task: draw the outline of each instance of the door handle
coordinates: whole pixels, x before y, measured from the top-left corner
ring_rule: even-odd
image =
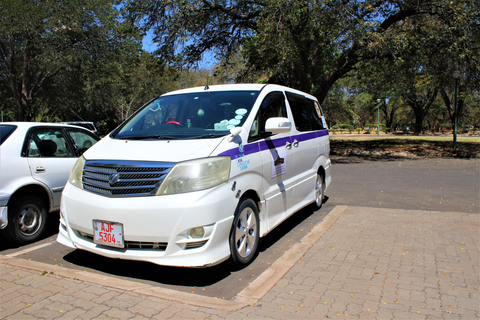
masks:
[[[292,148],[292,143],[291,143],[287,141],[286,145],[286,149],[289,150]]]
[[[295,139],[293,143],[293,145],[294,147],[298,147],[299,143],[296,139]]]
[[[37,166],[35,169],[35,172],[38,173],[42,173],[46,171],[45,167],[41,166]]]

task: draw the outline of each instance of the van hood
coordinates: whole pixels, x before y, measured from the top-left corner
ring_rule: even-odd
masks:
[[[177,162],[206,157],[210,156],[219,144],[223,141],[224,137],[212,139],[186,140],[160,140],[156,141],[148,140],[124,140],[112,139],[107,136],[97,143],[84,153],[84,157],[88,160],[124,160],[147,161]]]

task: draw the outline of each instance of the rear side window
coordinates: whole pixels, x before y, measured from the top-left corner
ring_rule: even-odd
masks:
[[[57,128],[37,128],[39,129],[34,129],[30,132],[29,137],[26,153],[27,157],[76,157],[62,130]]]
[[[18,126],[10,125],[0,125],[0,145],[2,145],[5,140],[14,132],[17,127]]]
[[[320,107],[318,103],[314,100],[309,99],[301,95],[289,92],[286,92],[288,102],[289,102],[293,116],[296,128],[299,131],[313,131],[326,129],[323,124],[322,119],[322,115]]]

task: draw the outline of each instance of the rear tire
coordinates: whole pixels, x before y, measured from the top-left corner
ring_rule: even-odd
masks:
[[[315,210],[319,210],[322,206],[324,200],[325,186],[325,181],[324,176],[322,173],[318,172],[316,178],[314,191],[315,197],[315,201],[313,204],[313,206]]]
[[[257,253],[258,245],[260,239],[259,234],[259,218],[257,205],[251,198],[246,198],[241,200],[235,212],[232,228],[230,233],[229,240],[231,255],[233,260],[238,266],[243,267],[249,264],[255,257]]]
[[[8,224],[5,230],[5,235],[9,240],[18,244],[25,244],[37,241],[42,235],[46,228],[47,216],[47,211],[44,202],[37,197],[32,195],[24,196],[15,201],[12,206],[9,206],[8,219]]]

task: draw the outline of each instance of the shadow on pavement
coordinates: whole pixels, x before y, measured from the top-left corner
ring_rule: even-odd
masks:
[[[108,258],[81,250],[75,250],[63,257],[64,260],[73,264],[105,273],[119,276],[150,281],[167,285],[190,287],[203,287],[213,285],[227,278],[233,273],[237,272],[254,273],[259,275],[268,268],[275,258],[267,257],[273,260],[261,264],[260,269],[258,266],[251,268],[256,261],[258,257],[248,266],[242,269],[235,265],[231,259],[215,266],[204,268],[188,268],[160,266],[152,263]],[[258,252],[265,252],[279,241],[301,223],[316,213],[326,215],[328,210],[315,211],[309,206],[297,212],[274,229],[265,237],[261,239]],[[279,249],[279,255],[285,251]],[[326,196],[324,203],[329,199]],[[244,288],[235,288],[239,291]]]

